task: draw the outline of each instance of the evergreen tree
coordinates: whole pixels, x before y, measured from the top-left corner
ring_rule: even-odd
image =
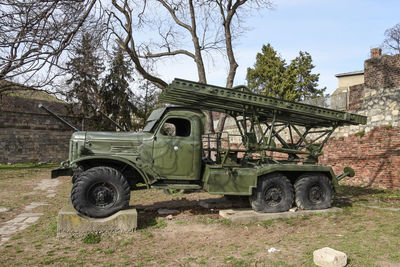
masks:
[[[99,96],[100,84],[99,82],[100,78],[100,74],[105,70],[98,54],[98,46],[99,40],[90,34],[88,33],[84,33],[81,38],[80,42],[73,46],[72,54],[75,56],[67,63],[68,71],[71,77],[65,82],[70,86],[69,90],[66,94],[68,100],[80,105],[81,109],[83,112],[83,116],[88,117],[92,117],[96,114],[95,109],[101,104],[101,100]]]
[[[102,103],[101,107],[103,112],[109,116],[121,126],[127,130],[131,130],[133,127],[132,115],[138,110],[132,102],[134,95],[129,87],[129,82],[132,78],[132,69],[124,57],[124,51],[119,48],[114,48],[113,56],[110,62],[110,67],[108,73],[105,77],[100,92]]]
[[[254,68],[247,68],[247,77],[248,87],[254,91],[265,95],[291,101],[295,101],[304,100],[305,98],[322,96],[326,88],[318,89],[317,86],[318,86],[319,74],[312,74],[312,70],[315,66],[312,63],[312,59],[309,53],[300,51],[298,56],[288,65],[286,64],[285,60],[280,57],[270,44],[262,46],[262,52],[257,54]]]
[[[312,71],[315,66],[312,63],[312,57],[308,52],[304,52],[300,51],[299,56],[294,59],[288,67],[294,70],[295,84],[294,83],[295,88],[293,89],[297,92],[296,100],[303,100],[309,98],[314,98],[319,96],[323,96],[323,94],[326,89],[325,87],[320,89],[317,88],[319,79],[319,74],[313,74]]]

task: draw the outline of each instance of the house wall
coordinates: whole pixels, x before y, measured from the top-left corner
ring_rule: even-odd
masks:
[[[360,75],[355,75],[339,77],[338,80],[338,88],[347,88],[350,86],[351,86],[364,83],[364,75],[362,74],[358,74]]]

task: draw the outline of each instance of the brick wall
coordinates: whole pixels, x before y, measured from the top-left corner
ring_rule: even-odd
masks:
[[[350,86],[349,89],[349,97],[348,110],[353,112],[356,111],[361,110],[363,106],[364,90],[364,84],[357,84],[359,85]]]
[[[347,137],[331,138],[323,149],[324,155],[320,157],[320,164],[333,166],[336,174],[342,173],[345,166],[351,166],[356,172],[356,176],[352,178],[345,178],[344,182],[354,185],[359,185],[386,188],[400,188],[400,127],[376,127],[362,137],[353,135]]]
[[[39,102],[43,104],[58,114],[66,114],[66,105],[59,102],[53,102],[6,96],[2,96],[0,100],[0,163],[42,162],[59,162],[68,158],[68,144],[72,131],[57,120],[38,107]]]
[[[365,61],[364,66],[364,71],[365,87],[372,89],[387,88],[391,88],[400,87],[400,54],[392,56],[385,55],[369,59]]]

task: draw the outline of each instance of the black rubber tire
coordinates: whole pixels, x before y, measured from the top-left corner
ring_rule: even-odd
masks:
[[[312,210],[325,209],[330,208],[332,203],[333,191],[332,184],[329,178],[325,175],[321,173],[309,173],[303,175],[299,177],[294,186],[295,190],[295,201],[298,208],[304,210]]]
[[[272,173],[259,178],[257,187],[252,196],[250,196],[250,202],[253,209],[258,212],[268,213],[283,212],[288,210],[292,207],[294,199],[293,185],[290,182],[287,177],[280,173]]]
[[[77,168],[73,169],[72,184],[74,184],[75,183],[77,178],[82,174],[83,171],[84,173],[84,169],[83,166],[78,166]]]
[[[71,191],[71,201],[75,209],[82,214],[94,218],[101,218],[109,216],[127,207],[128,207],[130,199],[130,187],[124,176],[120,172],[113,168],[109,167],[94,167],[83,172],[77,177]]]

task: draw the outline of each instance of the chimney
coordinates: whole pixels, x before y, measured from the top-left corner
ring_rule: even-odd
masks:
[[[382,49],[380,48],[373,48],[370,50],[371,58],[375,58],[381,56],[382,54]]]

